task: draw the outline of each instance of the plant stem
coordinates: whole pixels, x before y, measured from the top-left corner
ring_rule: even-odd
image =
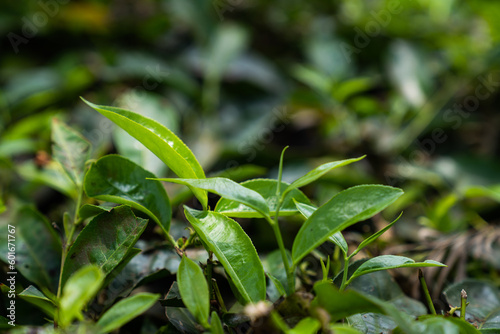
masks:
[[[426,283],[425,278],[421,269],[418,270],[418,275],[426,300],[430,310],[433,315],[436,315],[436,311],[434,306]]]
[[[348,275],[348,269],[351,256],[348,257],[344,255],[344,261],[343,272],[342,281],[340,289],[340,291],[343,291],[345,289],[349,282],[347,279]]]
[[[463,288],[461,291],[461,305],[460,314],[460,318],[465,321],[466,308],[467,302],[467,294],[465,290]]]

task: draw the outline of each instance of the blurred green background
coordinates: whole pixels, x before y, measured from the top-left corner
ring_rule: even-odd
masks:
[[[387,217],[405,211],[398,231],[401,237],[419,243],[440,234],[469,230],[477,232],[498,224],[500,193],[500,116],[498,112],[500,83],[500,6],[495,0],[331,1],[193,0],[95,1],[45,0],[2,2],[0,13],[0,154],[0,195],[5,205],[17,201],[34,201],[40,210],[52,217],[59,217],[71,191],[59,180],[50,159],[50,118],[57,116],[81,131],[93,144],[95,158],[115,151],[130,158],[162,177],[169,172],[143,147],[82,103],[80,96],[95,103],[123,107],[151,117],[171,128],[191,147],[209,175],[226,171],[237,180],[259,176],[276,176],[279,155],[284,146],[290,145],[285,161],[284,180],[291,180],[324,161],[367,155],[363,161],[329,175],[305,190],[319,206],[345,187],[363,183],[381,183],[402,187],[407,194],[389,210]],[[488,263],[500,269],[500,257],[491,255]]]

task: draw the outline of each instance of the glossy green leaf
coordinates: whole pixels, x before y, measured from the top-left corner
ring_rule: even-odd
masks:
[[[95,296],[101,287],[104,280],[105,274],[97,267],[93,265],[86,265],[78,270],[69,278],[64,286],[60,301],[59,316],[58,323],[60,327],[65,328],[76,318],[83,320],[82,310]]]
[[[269,179],[254,179],[248,181],[242,182],[241,185],[254,191],[260,194],[265,200],[272,216],[275,215],[277,202],[276,192],[277,186],[277,180]],[[231,217],[246,218],[263,218],[262,214],[247,206],[238,202],[222,198],[221,198],[216,206],[215,211]],[[299,189],[292,189],[285,197],[279,213],[282,216],[287,216],[296,214],[298,211],[295,205],[294,200],[301,203],[310,204],[309,200]],[[282,181],[281,186],[282,189],[286,188],[289,184]]]
[[[53,143],[52,150],[54,159],[58,161],[62,166],[64,170],[69,177],[78,187],[82,185],[84,174],[86,161],[89,159],[92,145],[77,132],[66,125],[55,117],[52,122],[52,139]]]
[[[158,180],[182,184],[214,193],[226,199],[243,204],[257,211],[263,215],[269,216],[269,208],[264,198],[258,193],[229,179],[225,178],[215,177],[216,178],[196,179],[179,179],[171,178],[155,179]]]
[[[280,296],[285,295],[288,288],[287,274],[285,268],[280,250],[275,250],[268,254],[263,263],[265,269],[268,276],[274,283]],[[291,262],[291,255],[287,249],[286,252],[289,262]],[[279,296],[275,296],[278,298],[279,298]]]
[[[358,222],[369,218],[379,212],[392,203],[404,193],[401,189],[379,185],[363,185],[350,188],[341,192],[333,197],[332,199],[319,208],[308,218],[299,231],[294,241],[292,252],[294,264],[298,264],[301,259],[318,246],[325,241],[332,235]]]
[[[307,318],[302,319],[294,328],[287,331],[286,333],[289,334],[314,334],[318,332],[318,331],[321,327],[321,323],[317,319],[309,317],[305,317]]]
[[[366,294],[362,294],[354,290],[340,291],[331,283],[317,283],[314,287],[316,298],[312,301],[312,306],[319,306],[323,308],[329,313],[331,317],[330,321],[334,322],[355,314],[371,312],[383,314],[389,316],[408,334],[416,334],[420,333],[412,328],[413,322],[407,314],[398,310],[395,306]]]
[[[157,302],[160,296],[159,294],[144,293],[140,293],[119,301],[115,304],[101,316],[97,323],[100,328],[99,334],[109,333],[119,328],[130,321],[149,309]]]
[[[204,172],[196,158],[190,149],[172,132],[168,128],[153,120],[136,113],[126,110],[118,108],[96,105],[84,100],[88,105],[112,121],[126,131],[133,137],[137,139],[157,156],[175,173],[180,177],[185,178],[205,178]],[[207,205],[207,195],[205,191],[201,191],[196,189],[192,189],[193,192],[205,208]]]
[[[179,290],[184,304],[193,315],[205,328],[209,328],[208,320],[210,308],[210,301],[208,285],[202,269],[196,263],[185,256],[183,256],[177,274],[177,281]]]
[[[345,256],[347,256],[348,249],[348,245],[346,241],[341,232],[336,232],[327,239],[339,247]],[[302,203],[296,202],[294,199],[295,205],[296,205],[298,209],[306,219],[310,217],[317,209],[316,207]]]
[[[427,260],[423,262],[416,262],[409,258],[401,256],[389,255],[382,255],[368,260],[361,265],[352,275],[349,279],[348,283],[357,277],[366,274],[377,271],[407,267],[446,267],[446,265],[436,261],[431,260]]]
[[[399,220],[402,215],[402,212],[395,220],[382,229],[365,239],[361,242],[357,248],[351,255],[352,256],[356,255],[358,252],[368,245],[374,241],[384,233],[390,228]]]
[[[88,224],[80,233],[70,248],[63,268],[62,281],[63,286],[71,274],[81,267],[88,264],[92,264],[100,268],[106,276],[124,259],[130,248],[135,244],[147,225],[147,220],[135,217],[131,209],[126,206],[121,206],[113,209],[109,212],[105,212],[97,216],[92,220]]]
[[[306,185],[315,181],[327,173],[331,171],[336,168],[340,167],[345,166],[358,161],[364,158],[366,156],[361,156],[363,157],[332,162],[323,164],[312,170],[305,175],[301,177],[293,182],[283,191],[283,196],[293,189],[302,187]]]
[[[10,270],[20,272],[26,279],[35,284],[40,288],[47,288],[53,292],[57,290],[58,278],[58,273],[60,270],[61,248],[61,242],[59,237],[53,227],[47,219],[33,207],[27,206],[23,206],[11,215],[9,211],[5,212],[6,218],[0,220],[0,259],[8,264],[8,250],[9,252],[8,238],[9,225],[15,226],[15,241],[10,241],[15,243],[15,264],[9,264],[16,267]]]
[[[185,214],[187,218],[204,244],[215,254],[221,263],[237,289],[246,302],[257,302],[266,298],[266,284],[264,270],[257,253],[250,239],[237,222],[219,213],[213,212],[200,211],[185,207]]]
[[[86,175],[84,185],[84,189],[87,195],[96,199],[128,205],[147,214],[162,228],[165,233],[169,232],[171,217],[171,209],[169,199],[165,190],[161,182],[152,180],[147,180],[147,178],[155,178],[155,175],[147,171],[133,162],[123,157],[116,155],[107,155],[93,163]]]
[[[212,311],[211,316],[210,332],[213,334],[224,334],[223,326],[221,321],[218,315],[215,311]]]
[[[19,297],[38,307],[46,313],[49,317],[53,319],[56,309],[55,304],[46,296],[34,286],[30,285],[25,290],[18,294]]]

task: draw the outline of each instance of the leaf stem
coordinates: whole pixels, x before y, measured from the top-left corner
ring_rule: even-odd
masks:
[[[418,270],[418,275],[427,303],[430,310],[433,315],[435,315],[437,314],[434,306],[426,283],[425,278],[421,269]]]
[[[348,273],[349,263],[352,256],[346,256],[344,253],[344,261],[343,272],[342,281],[340,289],[340,291],[343,291],[349,284],[351,280],[349,278],[349,280],[347,279],[348,275]]]

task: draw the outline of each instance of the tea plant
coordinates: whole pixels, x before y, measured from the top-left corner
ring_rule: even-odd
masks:
[[[44,311],[56,330],[107,333],[119,328],[148,309],[161,298],[158,294],[140,293],[115,301],[109,301],[105,310],[94,310],[95,321],[85,316],[85,310],[96,305],[90,302],[142,251],[134,247],[148,224],[148,220],[136,216],[133,209],[146,215],[158,226],[167,241],[182,259],[177,269],[177,279],[162,303],[168,307],[186,307],[190,315],[174,313],[183,318],[173,325],[183,332],[203,330],[218,334],[237,326],[230,318],[236,313],[227,310],[217,280],[212,279],[214,266],[220,263],[236,298],[250,319],[265,318],[269,323],[261,324],[289,333],[314,333],[318,331],[356,332],[353,328],[339,326],[338,321],[347,318],[349,323],[353,323],[357,314],[370,312],[390,317],[399,330],[409,333],[419,333],[424,328],[454,326],[473,332],[474,328],[464,321],[433,316],[417,322],[389,302],[347,288],[362,276],[384,270],[407,267],[439,267],[445,265],[431,260],[418,262],[403,256],[385,255],[350,264],[352,258],[396,223],[397,219],[381,230],[366,239],[349,256],[347,243],[342,234],[343,230],[382,211],[404,194],[401,189],[380,185],[360,185],[342,191],[318,208],[312,206],[310,200],[298,189],[315,181],[327,173],[360,160],[364,157],[327,163],[314,169],[291,183],[282,182],[282,174],[285,149],[280,156],[278,179],[255,179],[239,183],[223,177],[207,177],[193,153],[176,135],[158,122],[127,110],[97,105],[84,101],[90,106],[130,134],[161,159],[180,178],[160,178],[120,155],[107,155],[95,161],[89,161],[90,144],[76,132],[57,120],[53,122],[53,155],[58,167],[58,176],[75,201],[75,212],[65,213],[60,239],[45,218],[29,207],[20,208],[14,220],[25,249],[20,249],[26,257],[19,260],[18,269],[32,284],[17,295]],[[305,257],[326,241],[334,243],[343,254],[344,269],[336,279],[329,277],[330,261],[323,265],[323,280],[314,284],[315,299],[311,301],[303,300],[296,292],[298,286],[297,269]],[[275,237],[285,275],[266,273],[262,262],[250,238],[233,218],[264,218]],[[169,198],[161,181],[186,185],[200,203],[202,210],[184,206],[184,214],[194,230],[189,238],[177,240],[170,233],[172,210]],[[293,242],[291,252],[285,248],[278,218],[302,213],[305,219]],[[207,264],[201,267],[188,256],[188,248],[200,241],[208,254]],[[266,275],[284,300],[275,310],[265,303],[269,288],[266,282]],[[84,204],[84,196],[100,201],[116,203],[121,206]],[[221,196],[215,207],[210,210],[208,192]],[[299,315],[288,309],[306,302],[305,313]],[[300,320],[292,330],[286,320],[287,314]],[[37,221],[38,231],[32,231],[29,222]],[[257,317],[252,309],[254,304],[261,305]],[[62,259],[57,266],[46,260],[58,258]],[[195,328],[190,330],[182,323],[187,320]],[[44,248],[36,247],[43,237]],[[44,249],[44,254],[36,254],[36,249]],[[59,271],[59,279],[54,279],[54,271]],[[87,221],[86,226],[77,233],[82,223]],[[172,325],[177,322],[169,316]]]

